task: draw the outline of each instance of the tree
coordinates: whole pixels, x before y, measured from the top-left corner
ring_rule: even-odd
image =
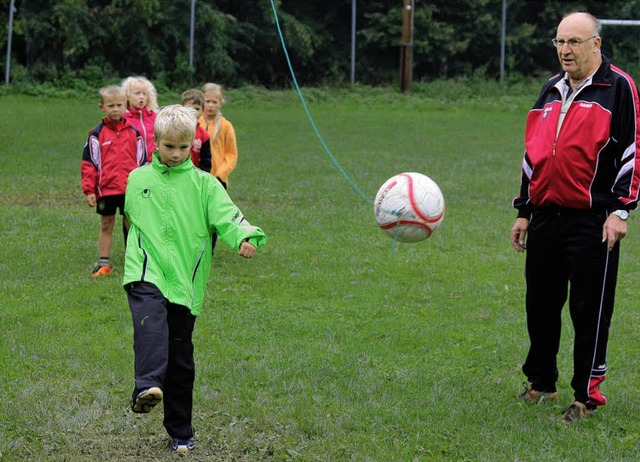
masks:
[[[21,0],[14,22],[13,70],[27,69],[30,80],[64,84],[80,79],[95,81],[113,80],[140,73],[156,82],[180,89],[208,81],[215,81],[231,86],[250,84],[278,87],[290,86],[291,80],[276,26],[271,0],[197,0],[196,7],[194,66],[189,65],[190,0]],[[416,0],[414,15],[414,80],[428,80],[479,75],[485,78],[499,78],[502,0]],[[299,83],[305,85],[342,84],[350,79],[351,0],[273,0],[286,46]],[[560,17],[566,12],[588,6],[589,11],[602,18],[632,18],[640,8],[640,0],[575,2],[571,1],[509,0],[507,19],[507,70],[510,75],[532,76],[547,75],[560,69],[550,42]],[[357,76],[359,81],[370,84],[387,84],[396,82],[399,76],[400,43],[402,35],[402,0],[357,0]],[[617,64],[632,73],[640,68],[640,28],[604,26],[602,34],[604,52]],[[9,0],[0,0],[0,4],[8,12]],[[7,24],[0,42],[6,44]]]

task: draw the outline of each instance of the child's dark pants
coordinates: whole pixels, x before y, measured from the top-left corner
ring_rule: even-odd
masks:
[[[192,337],[196,317],[192,315],[186,307],[169,302],[153,283],[130,283],[126,288],[134,329],[135,379],[134,398],[141,391],[155,386],[163,389],[164,417],[164,425],[169,435],[174,438],[188,439],[193,436],[192,421],[193,391],[195,372]]]

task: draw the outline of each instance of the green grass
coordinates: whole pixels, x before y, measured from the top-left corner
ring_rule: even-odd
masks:
[[[520,369],[528,347],[524,311],[523,256],[512,250],[508,237],[515,214],[509,204],[518,187],[524,120],[538,86],[528,95],[479,98],[439,97],[421,89],[412,96],[364,89],[308,91],[309,108],[330,149],[350,177],[370,198],[387,178],[402,171],[420,171],[436,179],[445,195],[448,210],[442,227],[425,243],[396,245],[375,226],[371,207],[340,174],[317,140],[293,92],[231,91],[225,112],[237,130],[241,160],[231,179],[230,193],[250,221],[266,231],[269,243],[253,260],[245,261],[221,245],[216,253],[204,311],[196,324],[195,450],[189,460],[278,461],[636,461],[640,450],[640,408],[637,397],[639,342],[640,252],[637,217],[631,215],[629,236],[625,239],[609,351],[609,374],[603,388],[610,401],[595,418],[566,428],[557,421],[561,410],[573,400],[570,386],[572,330],[567,316],[560,357],[560,403],[528,407],[515,402],[524,378]],[[121,287],[123,244],[119,233],[113,241],[114,276],[93,281],[89,273],[97,252],[98,216],[86,206],[80,189],[79,164],[86,133],[101,117],[94,98],[61,99],[1,95],[0,142],[0,324],[0,461],[176,460],[169,452],[160,407],[148,415],[131,415],[127,406],[133,383],[132,327],[126,299]]]

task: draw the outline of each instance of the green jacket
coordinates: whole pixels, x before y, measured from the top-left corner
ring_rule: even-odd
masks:
[[[212,233],[217,233],[220,240],[237,251],[245,239],[258,248],[262,247],[267,239],[262,230],[249,224],[215,177],[196,168],[189,158],[179,166],[169,167],[160,163],[159,154],[155,152],[151,163],[132,171],[128,179],[125,198],[125,213],[130,223],[125,256],[123,286],[136,281],[153,283],[170,302],[188,307],[193,315],[197,316],[201,311],[205,288],[210,273],[212,254]]]

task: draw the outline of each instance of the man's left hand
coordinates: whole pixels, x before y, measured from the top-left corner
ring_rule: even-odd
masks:
[[[616,215],[610,213],[603,226],[602,243],[607,242],[609,251],[613,249],[614,245],[626,236],[627,232],[627,222]]]

